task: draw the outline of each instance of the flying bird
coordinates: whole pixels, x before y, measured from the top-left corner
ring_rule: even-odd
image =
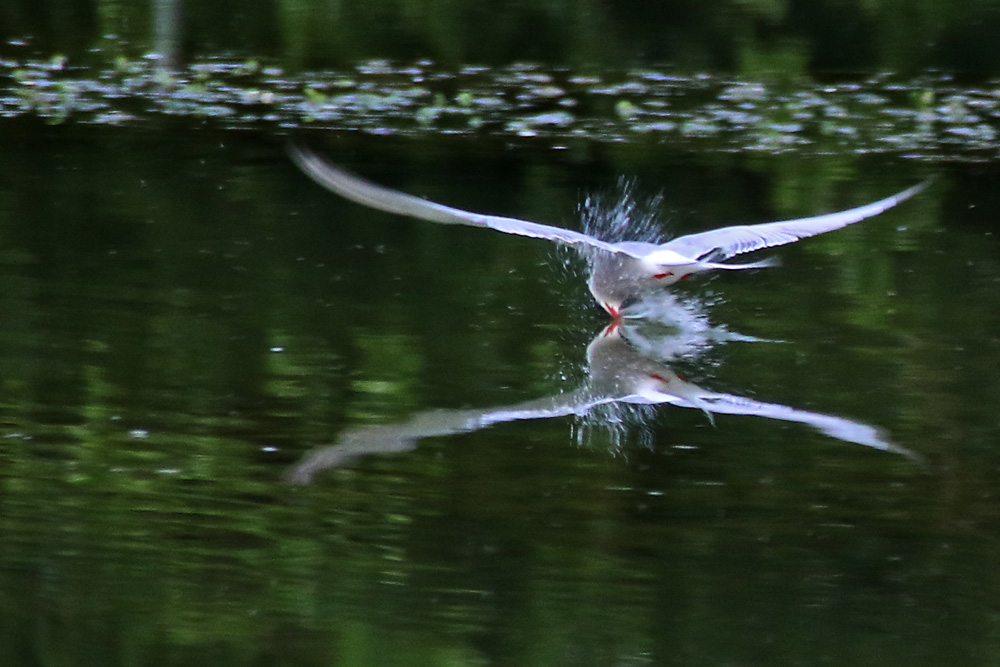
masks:
[[[928,186],[927,181],[875,202],[847,210],[811,217],[759,224],[731,226],[683,236],[660,244],[640,241],[608,242],[580,232],[513,218],[475,213],[450,207],[374,184],[330,163],[309,149],[293,144],[288,147],[291,158],[309,176],[320,185],[347,199],[374,209],[433,222],[490,228],[505,233],[548,240],[583,251],[591,260],[589,288],[596,301],[614,318],[618,318],[623,308],[649,291],[684,280],[694,274],[714,270],[736,270],[761,268],[775,265],[773,259],[744,263],[725,263],[729,258],[746,253],[787,244],[812,236],[835,230],[881,213],[914,196]]]

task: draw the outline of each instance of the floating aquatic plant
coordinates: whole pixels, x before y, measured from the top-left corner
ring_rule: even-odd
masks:
[[[34,61],[0,61],[0,117],[35,115],[49,122],[116,123],[150,122],[164,116],[185,116],[234,128],[269,124],[283,131],[300,127],[416,135],[435,132],[505,135],[525,140],[588,139],[601,142],[629,140],[686,142],[708,150],[900,152],[912,155],[949,150],[958,158],[1000,150],[1000,97],[995,89],[960,88],[945,77],[895,80],[888,76],[835,85],[798,82],[794,86],[646,69],[583,75],[564,70],[546,71],[539,65],[522,63],[500,68],[469,66],[447,71],[427,61],[398,65],[382,60],[362,63],[348,70],[288,75],[280,69],[254,61],[205,60],[171,72],[155,57],[130,60],[119,55],[105,69],[79,66],[59,55]]]

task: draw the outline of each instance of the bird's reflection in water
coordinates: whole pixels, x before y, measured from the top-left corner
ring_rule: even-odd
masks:
[[[577,389],[513,405],[473,409],[445,409],[422,411],[403,423],[354,427],[343,431],[335,444],[310,452],[288,472],[290,481],[308,484],[319,471],[343,465],[361,456],[404,452],[414,449],[421,439],[474,431],[504,422],[574,416],[578,433],[598,426],[619,434],[629,431],[627,427],[649,421],[654,407],[665,404],[701,410],[712,424],[717,414],[745,415],[806,424],[833,438],[918,459],[912,452],[889,442],[875,427],[833,415],[811,412],[784,405],[764,402],[738,395],[716,392],[688,381],[670,367],[679,360],[696,358],[723,342],[757,340],[710,325],[696,304],[684,303],[668,293],[656,299],[639,303],[594,337],[587,349],[585,378]]]

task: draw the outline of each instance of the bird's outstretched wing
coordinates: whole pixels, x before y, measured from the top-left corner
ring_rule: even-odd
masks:
[[[719,261],[740,254],[786,244],[808,237],[835,230],[878,214],[918,194],[928,186],[931,181],[926,181],[884,199],[859,207],[844,211],[812,217],[752,225],[732,226],[679,237],[660,246],[660,250],[671,251],[692,259],[704,258],[713,261]],[[649,258],[654,259],[657,250]]]
[[[445,206],[374,184],[331,164],[309,149],[291,143],[287,149],[294,162],[309,176],[320,185],[345,198],[368,207],[391,213],[444,224],[457,224],[494,229],[501,232],[528,237],[545,239],[568,246],[595,249],[637,257],[641,256],[630,250],[572,230],[554,227],[517,219],[475,213]]]

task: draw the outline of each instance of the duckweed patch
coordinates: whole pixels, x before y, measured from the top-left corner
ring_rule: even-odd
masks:
[[[1000,87],[962,88],[943,75],[903,81],[889,75],[844,83],[737,81],[713,75],[685,75],[649,69],[588,74],[521,63],[501,68],[471,66],[448,70],[426,61],[404,64],[368,60],[349,70],[292,74],[256,62],[202,61],[178,71],[165,70],[157,58],[119,59],[110,68],[94,71],[57,56],[40,61],[0,61],[0,117],[36,116],[50,123],[118,124],[151,122],[164,117],[183,117],[229,129],[249,128],[288,131],[304,128],[418,136],[426,133],[481,134],[558,143],[571,139],[689,143],[698,149],[738,151],[892,152],[915,158],[927,155],[965,160],[992,159],[1000,148]]]

